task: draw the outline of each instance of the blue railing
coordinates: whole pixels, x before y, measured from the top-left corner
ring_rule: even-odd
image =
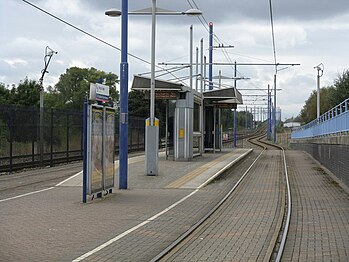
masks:
[[[335,135],[349,135],[349,98],[344,101],[330,110],[325,113],[318,118],[312,121],[307,124],[293,129],[291,134],[291,138],[294,139],[309,138],[326,136]]]

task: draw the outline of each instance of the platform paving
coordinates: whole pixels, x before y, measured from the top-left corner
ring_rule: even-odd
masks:
[[[287,159],[291,168],[289,173],[292,196],[292,211],[290,228],[283,257],[283,261],[349,261],[349,195],[306,153],[299,151],[287,151]]]
[[[245,156],[245,160],[235,164],[233,172],[223,173],[212,183],[202,186],[235,160],[248,151],[239,149],[231,149],[215,154],[206,154],[189,162],[177,162],[165,160],[164,156],[160,157],[159,176],[144,176],[144,157],[138,156],[129,160],[129,190],[116,190],[114,194],[91,201],[86,204],[81,203],[81,176],[78,163],[53,169],[57,176],[52,176],[50,182],[28,185],[24,189],[0,190],[0,261],[148,261],[160,252],[217,204],[236,182],[258,153],[255,151]],[[289,237],[286,242],[286,246],[283,261],[349,261],[349,196],[311,157],[299,151],[287,151],[287,158],[289,162],[293,207]],[[257,168],[261,175],[248,178],[236,192],[231,206],[225,207],[226,215],[222,212],[215,221],[209,223],[219,223],[210,231],[210,235],[195,235],[186,251],[178,251],[173,260],[182,261],[262,261],[269,249],[267,244],[272,237],[272,228],[276,221],[270,219],[272,213],[278,213],[277,204],[281,199],[276,193],[277,178],[272,175],[277,166],[270,154]],[[18,185],[18,180],[6,176],[6,186]],[[58,172],[72,172],[68,180]],[[23,173],[18,175],[30,182],[30,178]],[[17,194],[27,193],[22,197]]]
[[[180,245],[172,252],[163,258],[161,261],[251,261],[269,261],[269,257],[272,255],[275,233],[279,233],[277,227],[280,213],[284,199],[282,176],[279,171],[282,166],[280,155],[280,151],[274,150],[268,150],[255,165],[239,186],[217,211],[186,239],[184,243]]]
[[[206,154],[189,162],[177,162],[165,160],[161,156],[159,166],[159,175],[151,177],[144,175],[144,161],[130,160],[129,169],[129,190],[115,190],[114,194],[92,201],[86,204],[81,203],[82,188],[78,183],[74,185],[62,184],[55,186],[48,185],[42,190],[21,196],[14,196],[10,193],[10,198],[6,198],[7,190],[1,194],[0,205],[0,261],[71,261],[116,237],[122,237],[102,249],[101,253],[95,253],[85,259],[94,261],[100,259],[99,255],[106,257],[111,261],[145,261],[155,255],[163,248],[202,216],[213,205],[217,202],[222,194],[221,190],[208,190],[211,186],[206,187],[200,190],[195,188],[200,187],[199,183],[191,188],[181,188],[185,183],[177,187],[167,187],[172,183],[193,172],[200,167],[210,163],[211,175],[215,175],[225,168],[224,161],[227,165],[242,155],[247,154],[248,150],[244,149],[230,149],[214,154]],[[80,175],[78,171],[71,180],[77,179]],[[189,181],[200,176],[190,175]],[[152,223],[152,217],[156,216],[157,223]],[[129,232],[135,226],[137,230]],[[210,181],[205,177],[205,182]]]

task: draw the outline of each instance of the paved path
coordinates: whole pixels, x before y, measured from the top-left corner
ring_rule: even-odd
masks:
[[[349,195],[320,168],[309,155],[300,151],[286,151],[290,169],[289,174],[293,201],[292,206],[292,210],[291,223],[283,258],[284,261],[349,261]]]
[[[130,190],[118,190],[111,196],[85,204],[81,204],[81,187],[77,185],[56,187],[45,183],[32,185],[32,190],[52,187],[52,189],[23,197],[5,201],[6,195],[11,197],[14,193],[4,190],[0,195],[0,261],[71,261],[94,250],[84,261],[148,261],[157,254],[205,214],[229,191],[256,155],[255,151],[247,157],[245,161],[237,165],[229,175],[225,175],[199,190],[189,184],[201,176],[194,171],[217,159],[224,160],[225,153],[208,154],[191,162],[179,162],[167,161],[160,163],[162,168],[160,175],[156,177],[143,176],[143,163],[136,161],[130,164]],[[279,181],[274,172],[279,164],[276,160],[275,150],[270,150],[267,157],[258,165],[256,175],[250,176],[234,194],[233,200],[216,217],[205,224],[205,230],[197,232],[191,240],[192,244],[185,249],[179,250],[172,260],[183,261],[201,260],[205,261],[263,260],[267,252],[275,222],[275,214],[279,213],[277,205],[280,201],[280,195],[276,194]],[[287,240],[283,261],[349,261],[349,196],[307,155],[298,151],[287,151],[293,195],[293,211],[291,219],[290,234]],[[236,151],[236,157],[242,154],[242,151]],[[13,183],[8,179],[7,186]],[[24,192],[29,191],[27,185]]]
[[[1,195],[0,204],[0,261],[71,261],[116,237],[123,236],[101,252],[94,255],[109,254],[112,249],[110,261],[143,261],[154,256],[163,248],[194,222],[198,220],[206,211],[220,199],[221,190],[209,190],[210,186],[201,190],[174,188],[165,188],[169,184],[199,167],[226,154],[231,154],[231,161],[246,152],[246,150],[229,150],[224,152],[215,154],[206,154],[201,158],[196,158],[191,162],[180,162],[168,161],[160,162],[160,175],[155,177],[148,177],[144,175],[144,162],[130,163],[130,190],[116,190],[116,193],[100,200],[96,200],[86,204],[81,204],[81,189],[80,185],[72,186],[49,186],[48,190],[18,198],[6,200],[6,191]],[[152,219],[156,215],[156,223],[150,223]],[[138,231],[128,232],[136,227]],[[175,208],[173,203],[178,203]],[[194,195],[189,195],[196,191]]]
[[[271,245],[276,226],[277,226],[280,212],[280,204],[283,200],[284,191],[279,192],[283,185],[281,182],[280,172],[282,165],[279,150],[269,150],[261,158],[239,186],[221,207],[201,226],[181,245],[162,260],[165,261],[262,261],[270,256],[273,250]]]

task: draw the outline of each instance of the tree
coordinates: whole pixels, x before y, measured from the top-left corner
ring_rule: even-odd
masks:
[[[0,83],[0,105],[8,104],[9,102],[10,90],[7,88],[6,87],[4,83]]]
[[[349,70],[345,70],[342,75],[340,75],[335,80],[333,85],[328,87],[324,87],[320,89],[320,115],[321,115],[342,102],[349,97]],[[306,101],[301,111],[300,116],[303,122],[306,123],[316,119],[317,115],[317,93],[314,89]]]
[[[118,82],[118,76],[112,73],[108,73],[92,68],[89,69],[85,68],[72,67],[67,69],[65,73],[60,76],[59,81],[55,86],[50,92],[51,95],[57,98],[55,101],[50,95],[46,95],[48,100],[54,103],[52,107],[63,109],[71,109],[82,110],[83,106],[84,99],[89,93],[90,83],[96,83],[102,80],[103,84],[110,86],[110,93],[111,101],[116,102],[119,97],[118,91],[116,89],[116,85]]]
[[[9,93],[9,103],[17,105],[38,106],[39,106],[40,98],[40,86],[38,82],[34,80],[30,80],[26,77],[22,82],[21,80],[17,87],[13,85],[12,88]]]
[[[223,131],[227,131],[229,128],[233,128],[234,126],[234,111],[229,109],[223,109],[221,115],[221,120],[223,127]],[[237,111],[236,115],[237,131],[240,131],[245,129],[246,121],[246,113],[249,120],[251,117],[251,113],[249,112],[241,111]]]
[[[150,104],[150,100],[145,98],[145,94],[142,92],[138,90],[132,90],[128,95],[129,115],[134,116],[142,117],[146,118],[149,117]]]
[[[335,81],[334,83],[332,92],[330,94],[329,101],[331,105],[331,108],[339,104],[349,97],[349,70],[345,70],[342,74],[343,75],[338,75],[338,77]]]

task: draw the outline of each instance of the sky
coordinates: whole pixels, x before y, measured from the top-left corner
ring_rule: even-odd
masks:
[[[331,86],[338,75],[349,69],[349,0],[308,0],[278,1],[272,0],[276,53],[276,63],[295,64],[301,65],[286,68],[279,65],[277,75],[277,88],[281,89],[277,94],[277,106],[281,108],[283,119],[297,116],[312,91],[316,89],[317,70],[313,68],[320,63],[324,63],[324,73],[321,79],[321,86]],[[34,80],[38,80],[44,67],[44,54],[46,45],[58,52],[52,59],[44,80],[44,88],[55,85],[66,69],[73,66],[82,67],[92,67],[119,75],[120,51],[90,37],[38,10],[22,0],[1,0],[0,5],[0,81],[6,85],[17,84],[26,77]],[[156,24],[156,63],[189,63],[190,25],[193,25],[194,39],[194,49],[200,46],[200,39],[203,39],[205,54],[208,58],[208,39],[207,22],[214,22],[215,45],[233,45],[235,48],[217,49],[213,51],[213,62],[232,63],[274,63],[269,4],[269,0],[214,0],[179,0],[173,1],[157,0],[157,7],[177,11],[184,11],[196,6],[203,12],[202,24],[197,17],[179,16],[158,16]],[[121,19],[108,17],[103,13],[110,8],[121,9],[121,0],[29,0],[27,1],[111,44],[119,48],[121,44]],[[242,66],[237,66],[238,76],[251,79],[237,81],[237,87],[242,94],[245,102],[241,109],[245,107],[263,107],[265,96],[250,96],[255,94],[265,95],[268,84],[272,87],[275,70],[274,66]],[[151,26],[151,16],[139,16],[129,16],[128,49],[129,53],[150,62]],[[133,75],[150,72],[149,64],[129,56],[129,82],[131,86]],[[149,0],[129,0],[129,12],[150,7],[153,2]],[[219,75],[219,69],[223,76],[234,77],[234,66],[213,66],[213,76]],[[176,77],[189,76],[189,70],[185,69],[175,73]],[[170,80],[174,76],[166,75],[160,79]],[[224,80],[223,84],[232,85],[232,80]]]

